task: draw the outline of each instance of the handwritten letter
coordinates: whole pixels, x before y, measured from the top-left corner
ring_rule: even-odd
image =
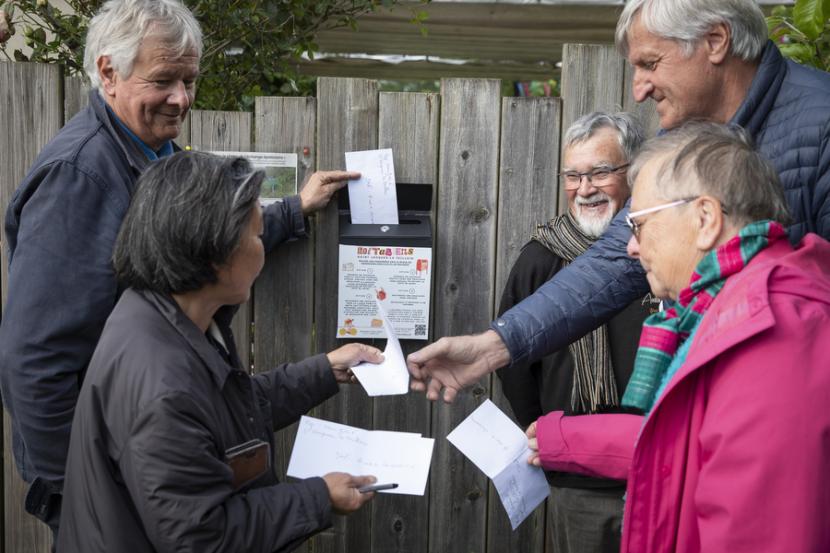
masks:
[[[412,433],[381,431],[370,431],[310,417],[302,416],[287,472],[288,476],[303,478],[322,476],[331,472],[344,472],[356,475],[374,475],[380,483],[396,483],[400,486],[393,490],[387,490],[383,492],[423,496],[430,466],[434,440]]]
[[[345,152],[346,169],[350,171],[357,171],[361,173],[361,179],[348,182],[348,190],[352,224],[399,224],[393,158],[391,149],[376,150],[349,152]]]
[[[498,492],[514,530],[549,494],[548,484],[543,472],[539,467],[528,465],[527,460],[531,453],[524,432],[516,425],[490,400],[486,401],[472,413],[448,435],[447,439],[492,480]]]

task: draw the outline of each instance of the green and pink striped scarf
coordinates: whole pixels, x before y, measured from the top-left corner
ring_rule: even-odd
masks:
[[[680,346],[694,330],[729,277],[741,271],[755,255],[779,239],[786,237],[785,229],[778,223],[766,220],[749,224],[725,244],[710,252],[700,261],[691,277],[689,287],[680,292],[677,302],[669,309],[652,315],[645,320],[634,365],[634,370],[621,402],[624,406],[638,408],[646,413],[650,411],[657,399],[657,391]]]

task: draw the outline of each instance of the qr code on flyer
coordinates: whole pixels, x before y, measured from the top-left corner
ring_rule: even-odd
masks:
[[[414,335],[417,336],[425,336],[426,334],[426,325],[424,324],[418,324],[414,325]]]

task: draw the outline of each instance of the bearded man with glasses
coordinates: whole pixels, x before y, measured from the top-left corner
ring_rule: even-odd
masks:
[[[639,123],[631,114],[594,112],[578,119],[565,134],[560,181],[568,200],[567,212],[542,225],[537,225],[512,268],[504,289],[499,309],[500,314],[519,303],[590,247],[602,234],[630,196],[626,173],[630,161],[642,143],[644,133]],[[631,375],[640,329],[649,311],[648,302],[637,299],[619,314],[592,332],[536,362],[520,364],[498,371],[505,394],[519,423],[525,428],[545,414],[556,410],[571,415],[621,412],[620,399]],[[599,553],[619,551],[625,483],[618,479],[594,478],[578,474],[552,471],[545,473],[552,488],[549,514],[555,553]]]

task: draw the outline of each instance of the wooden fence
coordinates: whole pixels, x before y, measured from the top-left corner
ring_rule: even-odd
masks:
[[[629,68],[610,46],[565,45],[560,98],[501,98],[499,80],[443,79],[440,93],[385,93],[371,80],[320,78],[316,98],[257,98],[254,113],[193,112],[178,142],[206,150],[248,150],[298,153],[298,180],[318,169],[344,168],[344,151],[392,147],[397,181],[432,183],[434,236],[431,338],[482,331],[492,318],[507,275],[534,222],[546,220],[565,206],[557,185],[561,131],[582,114],[595,109],[639,111],[651,131],[657,126],[652,108],[632,105]],[[313,538],[301,551],[362,553],[367,552],[542,552],[550,549],[545,505],[541,507],[514,532],[488,479],[445,440],[446,435],[487,397],[509,411],[496,378],[488,377],[451,405],[431,404],[420,394],[372,399],[358,386],[348,387],[316,410],[315,416],[365,428],[416,432],[437,438],[425,497],[381,495],[360,512],[348,518],[338,517],[334,527]],[[335,339],[338,219],[335,201],[313,221],[311,239],[291,243],[270,254],[249,303],[240,312],[234,325],[241,351],[253,356],[254,370],[263,370],[283,360],[296,360],[343,344]],[[11,195],[42,147],[86,101],[80,82],[63,78],[59,67],[0,62],[0,207],[4,213]],[[22,511],[23,485],[16,472],[10,450],[9,419],[4,416],[3,516],[4,552],[9,553],[46,553],[51,541],[47,528]],[[284,475],[293,440],[292,428],[277,435],[278,473]],[[6,297],[7,252],[4,245],[2,265],[3,303]],[[424,342],[404,342],[406,352],[419,348]]]

